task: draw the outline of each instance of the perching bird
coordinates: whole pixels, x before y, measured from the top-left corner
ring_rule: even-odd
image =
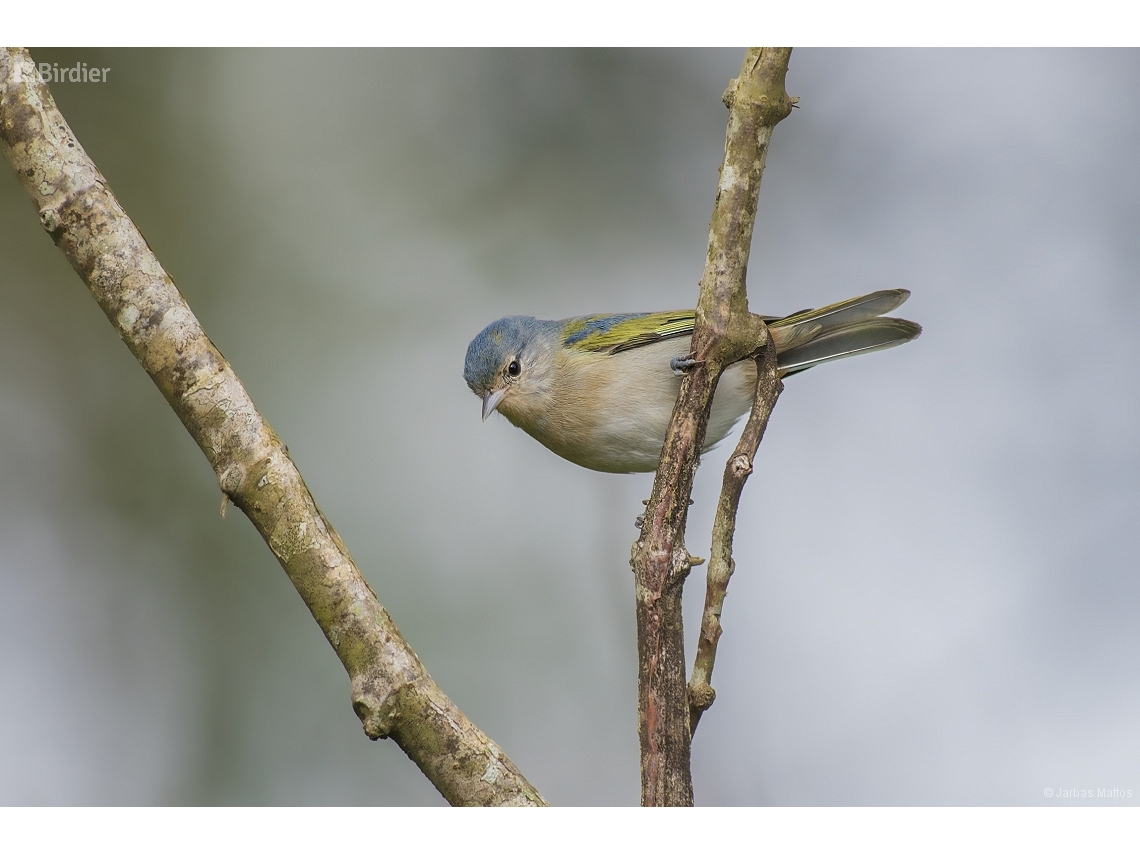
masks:
[[[483,400],[483,421],[495,410],[557,454],[588,469],[617,473],[655,471],[680,385],[678,367],[688,354],[696,315],[690,311],[633,314],[596,315],[562,320],[542,320],[525,316],[508,316],[489,325],[469,344],[463,373],[468,386]],[[909,296],[909,290],[883,290],[814,310],[807,310],[781,318],[765,318],[776,345],[781,376],[797,373],[822,362],[896,346],[919,336],[922,327],[908,320],[880,316],[900,306]],[[755,361],[748,359],[728,367],[720,378],[710,414],[703,452],[724,438],[738,419],[751,408],[757,382]]]

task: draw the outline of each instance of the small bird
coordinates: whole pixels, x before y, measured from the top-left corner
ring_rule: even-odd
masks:
[[[489,325],[468,345],[463,378],[482,402],[483,421],[496,410],[553,452],[574,463],[598,471],[620,473],[653,471],[657,468],[666,430],[675,404],[695,322],[694,311],[596,315],[559,320],[542,320],[527,316],[507,316]],[[794,374],[823,362],[896,346],[918,337],[922,328],[912,321],[881,316],[899,307],[911,292],[896,289],[879,291],[814,310],[806,310],[784,317],[764,317],[777,349],[780,376]],[[746,358],[723,371],[714,397],[702,452],[714,447],[752,406],[758,372],[754,361]]]

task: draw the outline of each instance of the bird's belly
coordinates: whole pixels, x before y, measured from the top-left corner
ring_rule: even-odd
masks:
[[[671,357],[688,355],[689,338],[671,340],[592,360],[577,371],[577,382],[562,391],[548,421],[530,431],[534,437],[561,456],[587,468],[609,472],[655,471],[681,382],[669,367]],[[710,414],[703,451],[707,451],[725,437],[739,418],[751,408],[756,376],[755,364],[750,360],[729,367],[721,377]],[[568,419],[570,413],[590,412],[591,419]]]

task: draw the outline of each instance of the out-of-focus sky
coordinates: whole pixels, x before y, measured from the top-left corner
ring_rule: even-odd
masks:
[[[714,685],[719,695],[693,740],[697,804],[1133,804],[1140,795],[1140,533],[1140,351],[1140,51],[795,50],[787,83],[802,107],[776,129],[765,174],[748,286],[754,308],[784,313],[891,286],[914,291],[901,313],[926,327],[917,343],[790,377],[745,493]],[[695,301],[726,121],[720,94],[739,67],[743,50],[128,51],[33,50],[36,61],[109,67],[108,83],[52,85],[64,115],[291,453],[375,590],[444,690],[496,741],[554,804],[635,804],[638,797],[634,623],[629,549],[652,476],[594,474],[558,458],[497,416],[484,424],[460,373],[467,342],[502,314],[570,315],[690,307]],[[43,230],[8,167],[0,168],[0,803],[17,804],[441,804],[441,798],[394,745],[363,737],[342,668],[267,548],[239,512],[218,518],[219,492],[209,466]],[[687,544],[703,556],[729,440],[699,470]],[[693,641],[704,588],[699,567],[687,582],[687,633]],[[1056,798],[1061,789],[1130,789],[1131,798]]]

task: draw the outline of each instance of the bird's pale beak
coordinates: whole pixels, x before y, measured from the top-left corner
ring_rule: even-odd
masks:
[[[482,420],[485,421],[489,416],[498,406],[507,392],[507,388],[502,388],[495,391],[488,391],[483,395]]]

